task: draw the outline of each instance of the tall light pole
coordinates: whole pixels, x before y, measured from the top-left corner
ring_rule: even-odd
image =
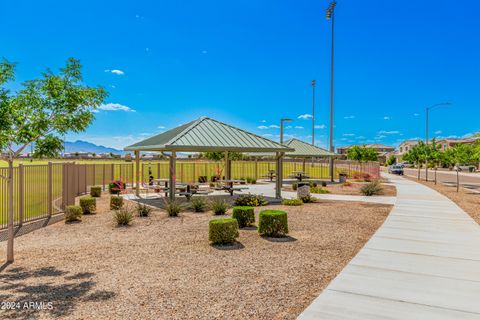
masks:
[[[315,80],[311,80],[312,92],[312,145],[315,145]]]
[[[287,118],[282,118],[280,121],[280,143],[283,144],[283,123],[286,122],[291,122],[294,120]]]
[[[331,68],[330,91],[330,152],[334,153],[333,137],[334,119],[334,52],[335,54],[334,47],[334,24],[335,12],[334,10],[336,5],[336,1],[332,1],[326,11],[326,16],[327,20],[332,20],[331,45]],[[334,179],[334,168],[333,157],[330,157],[330,174],[332,183]]]
[[[426,137],[425,142],[428,147],[429,140],[428,137],[429,129],[428,131],[429,125],[429,111],[434,108],[441,106],[448,106],[452,104],[449,102],[444,102],[442,103],[438,103],[425,108],[426,112]],[[426,158],[425,169],[425,173],[426,175],[425,180],[428,181],[428,165],[427,160]]]

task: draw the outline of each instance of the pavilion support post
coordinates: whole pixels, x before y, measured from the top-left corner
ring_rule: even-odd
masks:
[[[275,198],[277,199],[281,199],[281,190],[283,183],[283,160],[282,162],[283,153],[276,152],[276,183]]]
[[[231,178],[231,164],[229,158],[229,152],[227,151],[225,151],[225,178],[226,180],[230,180]]]
[[[170,158],[169,167],[169,197],[170,201],[174,201],[175,200],[176,180],[176,153],[174,150],[171,154]]]
[[[137,197],[139,197],[140,189],[140,151],[136,150],[134,151],[135,157],[135,167],[136,165],[135,174],[135,193]]]

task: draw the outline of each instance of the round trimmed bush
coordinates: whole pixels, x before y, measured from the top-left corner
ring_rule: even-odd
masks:
[[[65,221],[68,222],[72,222],[76,221],[81,220],[82,212],[82,207],[74,205],[69,205],[71,206],[67,206],[65,212]]]
[[[82,208],[83,214],[95,214],[96,212],[96,199],[89,195],[85,196],[80,198],[80,207]]]
[[[254,208],[249,206],[235,206],[237,207],[233,207],[233,211],[232,218],[236,219],[238,222],[239,227],[241,228],[252,225],[255,221],[254,210]]]
[[[218,219],[210,220],[209,225],[209,241],[215,244],[227,244],[235,242],[235,239],[239,236],[238,227],[238,223],[236,219],[230,218],[226,218],[222,219]]]
[[[92,186],[90,190],[90,195],[93,197],[101,197],[101,194],[102,190],[100,186]]]
[[[260,212],[259,216],[259,220],[258,229],[259,234],[264,235],[271,237],[280,237],[288,234],[288,227],[287,212],[279,210],[265,210]]]
[[[119,196],[111,196],[110,201],[110,209],[113,210],[117,210],[123,207],[124,200],[123,197]]]

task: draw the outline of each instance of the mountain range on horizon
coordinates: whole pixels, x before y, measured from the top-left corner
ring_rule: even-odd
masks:
[[[65,141],[65,152],[67,153],[82,152],[86,152],[99,154],[106,153],[110,153],[122,155],[126,153],[125,151],[109,147],[106,147],[101,145],[97,145],[87,141],[77,140],[75,141]]]

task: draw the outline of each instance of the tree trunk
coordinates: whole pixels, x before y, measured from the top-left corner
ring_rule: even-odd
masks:
[[[456,174],[457,180],[457,187],[456,185],[457,189],[456,187],[457,190],[455,191],[459,192],[459,172],[458,167],[456,171],[458,173]]]
[[[14,183],[13,178],[13,160],[8,160],[8,178],[7,182],[8,202],[8,208],[7,239],[8,237],[7,246],[7,262],[11,264],[14,260],[14,248],[13,250],[14,242],[14,216],[13,199],[14,195],[13,190]]]
[[[417,180],[420,180],[420,171],[421,167],[420,163],[417,164],[418,168],[418,171]]]

